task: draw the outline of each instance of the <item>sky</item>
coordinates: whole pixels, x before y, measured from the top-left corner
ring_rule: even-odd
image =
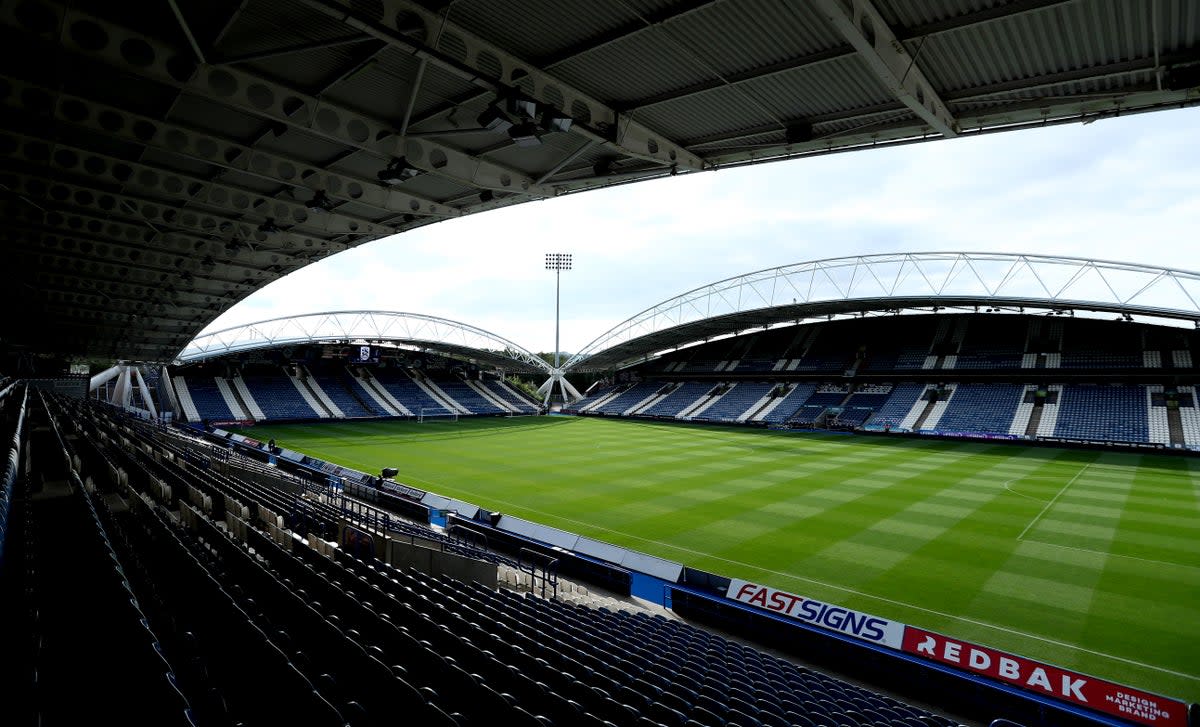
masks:
[[[545,252],[573,253],[574,269],[561,275],[561,350],[571,353],[646,308],[694,288],[743,273],[817,259],[875,253],[935,251],[1012,252],[1088,257],[1200,271],[1200,109],[1185,109],[1059,126],[824,156],[685,175],[523,204],[435,224],[366,244],[305,267],[253,293],[210,324],[206,332],[294,314],[369,309],[426,314],[464,322],[507,338],[534,352],[554,350],[555,273],[544,270]]]

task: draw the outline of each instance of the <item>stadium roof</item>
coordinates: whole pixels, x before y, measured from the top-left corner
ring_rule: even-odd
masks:
[[[443,219],[591,188],[727,166],[1195,105],[1200,99],[1200,9],[1188,0],[936,0],[822,0],[782,3],[772,0],[420,0],[74,0],[69,3],[17,0],[0,4],[0,95],[6,116],[0,146],[6,310],[0,340],[63,354],[168,360],[216,316],[262,285],[334,252]]]
[[[552,367],[537,355],[498,335],[467,324],[436,317],[412,313],[381,311],[337,311],[324,313],[291,316],[238,326],[198,336],[178,356],[176,363],[191,363],[233,354],[310,343],[401,343],[508,370],[532,373],[550,373]]]
[[[886,254],[827,259],[772,268],[725,279],[676,296],[635,315],[594,340],[564,364],[564,370],[607,370],[643,361],[673,348],[758,328],[847,315],[892,315],[905,310],[1073,313],[1077,311],[1114,315],[1121,320],[1146,319],[1189,322],[1200,328],[1200,273],[1137,264],[1052,256],[997,253],[934,252]]]

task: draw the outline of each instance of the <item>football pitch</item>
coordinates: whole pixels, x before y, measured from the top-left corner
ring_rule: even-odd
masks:
[[[400,482],[723,575],[739,577],[1188,701],[1200,701],[1200,458],[978,443],[783,432],[567,417],[538,417],[433,423],[377,422],[255,426],[252,436],[365,472],[396,466]]]

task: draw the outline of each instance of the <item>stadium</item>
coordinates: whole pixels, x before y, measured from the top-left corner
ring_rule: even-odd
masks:
[[[1193,2],[1104,0],[905,3],[885,0],[620,2],[348,0],[152,0],[124,3],[0,2],[5,122],[0,142],[9,311],[0,330],[0,420],[10,449],[0,496],[0,568],[5,724],[64,724],[96,719],[133,724],[777,726],[794,725],[1200,725],[1199,403],[1200,272],[1139,262],[1028,252],[893,252],[823,257],[704,281],[626,318],[567,355],[536,353],[505,331],[417,311],[362,309],[299,313],[214,329],[213,322],[257,290],[341,251],[478,213],[635,183],[678,184],[705,172],[889,148],[1193,107],[1200,102],[1200,13]],[[548,270],[570,270],[570,256],[546,254]]]

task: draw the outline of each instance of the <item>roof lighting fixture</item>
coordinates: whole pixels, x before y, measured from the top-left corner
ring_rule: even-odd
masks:
[[[519,94],[515,94],[506,98],[506,108],[509,113],[520,117],[527,120],[532,120],[537,117],[538,105],[535,100]]]
[[[333,209],[333,203],[329,198],[324,190],[317,190],[312,198],[307,204],[307,209],[311,212],[319,214],[326,213]]]
[[[548,132],[568,132],[572,125],[574,119],[553,109],[547,109],[544,113],[541,120],[541,127]]]
[[[477,122],[479,126],[489,131],[496,132],[506,132],[513,126],[513,122],[506,113],[494,105],[489,105],[477,118]]]
[[[538,146],[542,143],[537,125],[532,122],[524,122],[514,126],[508,130],[509,135],[511,139],[516,146],[525,148]]]
[[[275,224],[275,220],[273,217],[269,217],[258,227],[258,231],[265,233],[276,233],[282,230]]]
[[[392,186],[398,185],[421,174],[423,170],[409,165],[404,157],[392,159],[386,167],[376,175],[381,184]]]

